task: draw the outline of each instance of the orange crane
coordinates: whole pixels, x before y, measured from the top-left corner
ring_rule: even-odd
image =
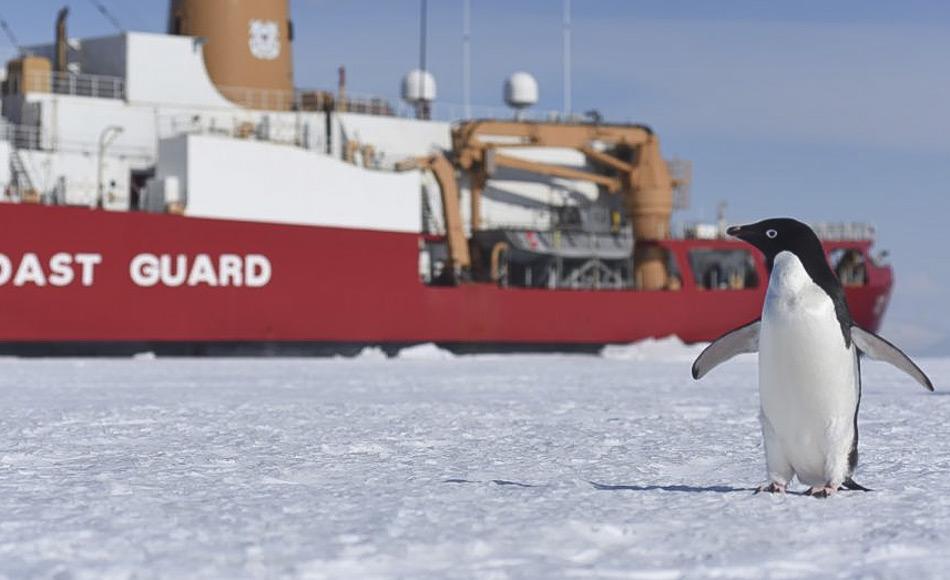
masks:
[[[661,156],[658,137],[647,127],[640,125],[612,125],[482,120],[461,123],[452,130],[452,151],[409,160],[399,165],[399,169],[421,168],[431,170],[440,186],[451,270],[462,277],[472,265],[468,242],[465,237],[460,211],[460,193],[456,171],[469,172],[471,187],[470,226],[473,233],[479,229],[481,218],[481,193],[487,181],[498,167],[507,167],[542,175],[595,183],[612,193],[623,196],[636,241],[635,260],[638,286],[645,289],[662,288],[667,282],[666,265],[655,243],[669,237],[674,187],[682,185],[672,178],[666,162]],[[598,172],[529,160],[505,154],[501,151],[520,147],[540,147],[567,148],[579,151]]]

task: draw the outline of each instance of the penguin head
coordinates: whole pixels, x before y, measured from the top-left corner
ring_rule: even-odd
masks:
[[[788,251],[795,254],[804,262],[809,262],[817,259],[824,262],[824,251],[818,237],[808,225],[790,218],[774,218],[747,225],[729,227],[727,233],[751,244],[763,252],[769,265],[773,262],[776,255],[783,251]]]

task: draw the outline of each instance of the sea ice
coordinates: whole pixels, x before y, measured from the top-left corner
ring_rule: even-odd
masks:
[[[856,480],[876,490],[870,493],[842,492],[827,500],[751,493],[751,488],[764,480],[754,357],[726,363],[700,382],[691,380],[686,355],[656,360],[622,360],[590,356],[537,356],[322,360],[294,359],[4,360],[0,365],[0,578],[51,578],[154,577],[452,578],[941,577],[950,569],[950,440],[949,360],[922,360],[939,391],[930,395],[898,371],[876,363],[865,364],[865,390],[860,419],[862,456]]]

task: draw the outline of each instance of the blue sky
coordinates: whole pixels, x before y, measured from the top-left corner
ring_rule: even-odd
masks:
[[[573,0],[573,110],[599,109],[610,120],[645,122],[658,130],[666,154],[694,162],[693,206],[678,219],[714,218],[717,203],[727,201],[729,221],[744,222],[778,214],[809,220],[868,221],[878,227],[878,248],[890,250],[898,285],[883,332],[912,351],[950,353],[950,315],[946,304],[950,282],[950,72],[950,2],[799,1],[791,2]],[[401,75],[418,60],[418,0],[291,0],[296,31],[295,66],[299,86],[334,88],[338,65],[346,65],[350,91],[396,96]],[[472,0],[473,104],[500,105],[503,79],[514,70],[530,70],[539,80],[542,109],[561,109],[561,2],[557,0]],[[461,54],[462,0],[430,0],[429,67],[437,78],[440,101],[462,103]],[[55,13],[62,0],[0,3],[0,13],[24,44],[50,41]],[[158,31],[165,26],[165,0],[101,0],[128,29]],[[75,36],[110,34],[114,29],[87,0],[73,0],[70,33]],[[0,56],[10,56],[12,48],[0,38]]]

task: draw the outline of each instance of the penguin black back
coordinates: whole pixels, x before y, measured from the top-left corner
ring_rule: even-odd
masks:
[[[813,282],[824,290],[832,300],[845,344],[846,348],[850,348],[852,340],[851,327],[854,323],[847,305],[841,284],[829,265],[822,245],[818,237],[810,227],[803,223],[790,218],[772,218],[748,225],[731,227],[727,233],[745,241],[756,247],[764,253],[767,270],[771,274],[776,256],[783,251],[788,251],[797,257]]]

